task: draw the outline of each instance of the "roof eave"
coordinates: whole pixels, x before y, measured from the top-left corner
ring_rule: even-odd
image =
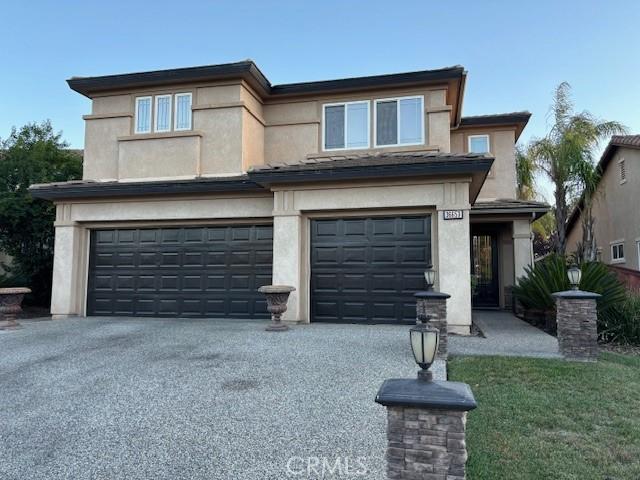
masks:
[[[147,196],[210,193],[264,191],[262,187],[247,178],[242,179],[215,181],[214,180],[194,181],[131,182],[117,182],[109,183],[95,182],[84,184],[72,182],[65,184],[34,185],[29,188],[32,197],[52,201],[86,198],[113,198]]]

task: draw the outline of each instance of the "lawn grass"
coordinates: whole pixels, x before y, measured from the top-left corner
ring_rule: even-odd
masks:
[[[470,413],[467,425],[467,442],[469,453],[468,480],[501,479],[561,479],[600,480],[640,479],[640,358],[612,353],[603,353],[598,364],[584,364],[559,360],[494,357],[456,357],[449,361],[449,379],[469,383],[478,401],[478,408]]]

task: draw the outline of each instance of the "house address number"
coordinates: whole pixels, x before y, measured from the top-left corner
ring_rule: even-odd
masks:
[[[463,219],[463,210],[444,210],[443,212],[443,216],[444,220],[456,220]]]

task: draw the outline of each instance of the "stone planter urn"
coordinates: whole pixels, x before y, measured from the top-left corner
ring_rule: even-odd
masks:
[[[0,288],[0,330],[16,329],[21,327],[16,318],[17,314],[22,311],[21,305],[24,295],[31,292],[30,288],[18,287],[12,288]]]
[[[267,310],[272,314],[272,320],[271,324],[267,326],[266,331],[285,331],[289,330],[289,327],[281,322],[281,316],[287,309],[287,304],[290,293],[295,291],[295,287],[283,285],[267,285],[259,288],[258,291],[266,296],[267,306]]]

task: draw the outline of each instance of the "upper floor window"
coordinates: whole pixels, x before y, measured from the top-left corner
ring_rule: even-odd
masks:
[[[611,246],[611,255],[612,261],[617,263],[619,262],[623,262],[625,261],[624,250],[624,244],[621,242],[617,243],[613,243]]]
[[[153,130],[156,132],[168,132],[172,130],[190,130],[192,127],[192,93],[178,93],[174,95],[168,94],[138,97],[135,100],[135,109],[134,130],[136,134],[151,133],[153,124]]]
[[[135,133],[147,133],[151,132],[151,123],[152,97],[147,96],[145,97],[140,97],[136,98],[135,109]]]
[[[387,146],[415,145],[424,143],[424,100],[422,96],[381,99],[375,101],[375,123],[376,147]]]
[[[336,103],[324,105],[323,113],[324,121],[323,140],[324,150],[355,149],[368,148],[370,144],[369,133],[369,120],[370,116],[369,111],[369,101],[356,101],[354,102]]]
[[[192,127],[192,114],[191,110],[192,104],[192,93],[180,93],[175,95],[175,130],[190,130]]]
[[[468,137],[468,149],[470,153],[485,154],[490,153],[490,148],[489,135],[472,135]]]
[[[165,132],[171,130],[171,95],[159,95],[155,97],[155,123],[154,127],[156,132]]]

